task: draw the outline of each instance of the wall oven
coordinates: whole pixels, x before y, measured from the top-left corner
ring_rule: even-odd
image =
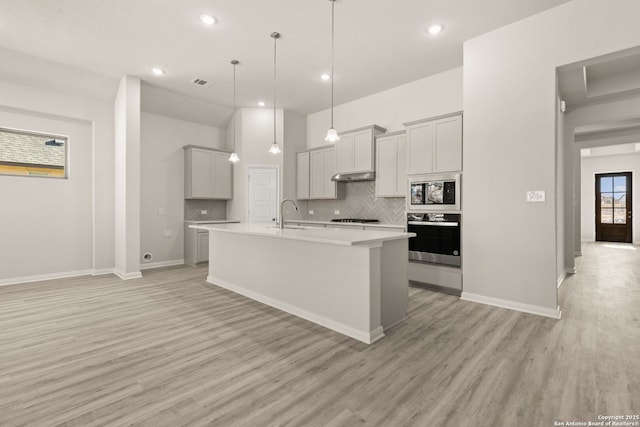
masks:
[[[409,238],[409,260],[415,262],[421,262],[446,265],[457,267],[461,267],[461,232],[461,215],[457,213],[407,213],[407,232],[416,233],[416,237]]]
[[[429,174],[431,175],[410,176],[409,181],[409,187],[407,197],[407,212],[445,211],[460,211],[460,174]]]

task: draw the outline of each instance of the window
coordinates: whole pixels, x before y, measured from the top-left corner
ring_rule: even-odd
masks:
[[[67,169],[66,165],[68,137],[55,135],[0,128],[0,174],[11,175],[44,177],[67,178]]]

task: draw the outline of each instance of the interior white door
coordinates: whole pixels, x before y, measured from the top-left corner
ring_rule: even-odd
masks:
[[[248,171],[249,173],[248,180],[249,192],[249,213],[248,217],[250,223],[272,223],[277,221],[278,209],[278,201],[277,168],[267,167],[251,167]]]

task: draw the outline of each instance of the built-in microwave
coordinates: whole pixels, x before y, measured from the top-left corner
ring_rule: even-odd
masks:
[[[410,176],[408,184],[407,205],[407,212],[414,212],[445,211],[460,211],[460,174],[429,174],[431,175]]]

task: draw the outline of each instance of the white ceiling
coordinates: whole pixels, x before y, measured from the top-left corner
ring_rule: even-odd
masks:
[[[232,59],[238,59],[237,79],[238,106],[255,106],[259,99],[272,101],[273,41],[269,34],[275,30],[283,34],[278,43],[278,106],[306,114],[330,107],[329,85],[317,77],[330,68],[330,1],[324,0],[0,0],[0,79],[73,92],[81,82],[98,96],[113,98],[117,78],[125,74],[141,77],[146,87],[170,91],[174,98],[191,97],[226,111],[232,104]],[[339,104],[462,65],[463,41],[568,1],[560,0],[338,0],[335,5],[336,25],[335,98]],[[214,15],[220,23],[209,29],[199,22],[198,15],[204,12]],[[429,36],[424,29],[433,22],[443,23],[446,31],[436,36]],[[207,90],[188,83],[195,77],[211,81],[215,84]],[[167,74],[161,77],[152,76],[150,70],[154,65],[165,69]],[[43,63],[40,58],[60,64]]]

